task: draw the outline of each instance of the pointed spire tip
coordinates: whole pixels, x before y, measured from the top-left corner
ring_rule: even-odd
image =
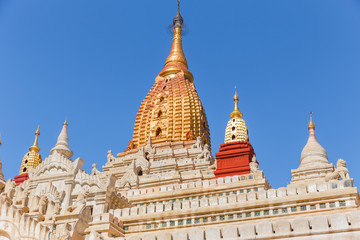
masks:
[[[230,115],[231,118],[240,118],[244,115],[239,111],[238,104],[239,98],[237,94],[237,89],[235,84],[235,93],[233,98],[234,104],[234,109],[232,113]]]
[[[35,139],[33,145],[28,149],[31,151],[40,152],[40,149],[38,145],[38,139],[40,135],[40,128],[39,130],[40,125],[39,123],[37,130],[35,132]]]
[[[308,125],[308,129],[315,129],[315,125],[312,119],[313,112],[310,112],[310,120]]]
[[[173,41],[171,49],[169,54],[165,62],[164,68],[160,71],[159,76],[165,77],[165,76],[179,73],[183,71],[187,79],[191,82],[193,81],[193,74],[189,71],[182,45],[182,37],[183,19],[180,13],[180,5],[178,5],[177,13],[173,20]],[[177,3],[180,4],[180,2]]]
[[[35,135],[40,135],[40,131],[39,127],[40,129],[40,124],[38,124],[38,127],[35,133]]]
[[[180,0],[178,0],[178,8],[177,13],[173,20],[173,26],[177,26],[178,25],[182,26],[183,24],[183,19],[180,13]]]
[[[68,124],[66,119],[61,130],[61,131],[58,137],[57,142],[54,148],[51,149],[50,154],[52,154],[55,152],[61,153],[62,154],[68,158],[72,157],[73,155],[73,154],[69,148],[69,139],[67,130],[67,126]]]

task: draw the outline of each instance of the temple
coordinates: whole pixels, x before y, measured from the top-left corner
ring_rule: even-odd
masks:
[[[35,134],[35,141],[22,160],[19,175],[5,181],[0,160],[0,240],[7,240],[153,240],[177,240],[274,239],[320,240],[333,239],[360,239],[360,223],[359,195],[343,159],[338,159],[336,166],[330,163],[326,151],[315,138],[315,125],[311,114],[308,126],[309,136],[298,160],[288,160],[299,163],[299,168],[291,170],[292,178],[290,184],[276,189],[272,188],[259,165],[254,149],[250,143],[248,128],[239,107],[241,100],[235,87],[234,107],[225,129],[215,129],[224,133],[224,140],[214,158],[211,149],[210,132],[204,108],[196,91],[193,75],[190,71],[182,46],[182,34],[183,20],[179,7],[173,22],[173,44],[163,67],[140,107],[136,116],[132,140],[122,147],[122,152],[115,154],[109,149],[106,164],[99,168],[95,162],[90,173],[83,170],[84,160],[79,157],[72,159],[71,141],[71,123],[64,122],[55,144],[43,162],[38,141],[40,133],[39,127]]]

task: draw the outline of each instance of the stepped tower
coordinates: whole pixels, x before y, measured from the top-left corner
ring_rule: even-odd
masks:
[[[171,142],[195,140],[199,135],[205,143],[210,144],[210,133],[205,111],[196,90],[193,80],[193,75],[189,70],[182,46],[182,33],[183,21],[179,7],[177,13],[173,20],[173,41],[170,53],[165,62],[165,65],[156,78],[154,84],[145,98],[142,102],[137,114],[133,134],[133,140],[129,144],[128,150],[145,146],[149,137],[151,137],[153,143]]]
[[[35,133],[35,140],[33,144],[29,149],[29,152],[25,154],[23,158],[19,173],[19,175],[14,178],[17,185],[21,184],[23,182],[29,178],[29,169],[31,168],[35,169],[42,161],[42,158],[40,153],[40,149],[38,145],[38,140],[40,133],[39,126]]]
[[[228,122],[225,133],[225,140],[223,144],[222,143],[219,149],[219,152],[215,154],[217,162],[217,168],[214,173],[216,177],[221,177],[238,175],[247,174],[251,172],[250,165],[253,159],[254,165],[258,164],[256,160],[254,150],[252,146],[249,141],[248,130],[245,122],[242,118],[243,114],[239,110],[238,104],[239,98],[236,91],[236,86],[235,88],[235,94],[233,98],[234,104],[234,109],[230,115],[230,119]]]

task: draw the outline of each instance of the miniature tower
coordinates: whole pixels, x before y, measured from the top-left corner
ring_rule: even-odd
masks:
[[[300,166],[296,170],[291,170],[292,174],[292,178],[291,183],[300,183],[318,180],[319,179],[323,179],[327,173],[333,172],[333,165],[329,163],[327,154],[325,149],[320,145],[315,136],[315,125],[312,118],[312,113],[310,113],[310,120],[308,125],[309,135],[308,140],[306,144],[301,153]]]
[[[236,87],[235,86],[234,105],[234,109],[230,116],[231,118],[228,122],[225,133],[225,142],[220,145],[219,152],[215,154],[217,162],[217,169],[214,173],[217,178],[220,177],[238,175],[250,173],[250,166],[249,164],[252,158],[255,154],[253,148],[249,142],[248,132],[247,127],[245,122],[242,118],[242,114],[239,110],[238,105],[239,98],[236,91]]]
[[[69,139],[67,129],[68,124],[66,120],[65,121],[63,124],[63,127],[58,137],[57,142],[54,148],[51,149],[50,154],[54,154],[56,152],[63,155],[68,158],[70,158],[73,156],[73,152],[69,149]]]
[[[164,66],[156,78],[155,82],[145,98],[142,102],[136,117],[133,135],[133,140],[129,144],[128,150],[141,147],[146,145],[147,139],[151,136],[152,142],[157,143],[183,141],[194,140],[199,136],[202,138],[204,143],[210,144],[210,133],[205,112],[193,82],[193,74],[189,71],[182,45],[182,36],[183,20],[179,7],[177,13],[173,20],[173,40],[171,49]]]
[[[14,178],[17,185],[21,184],[23,182],[29,178],[29,171],[30,167],[35,169],[42,161],[41,154],[39,153],[40,149],[38,145],[38,140],[40,133],[39,126],[35,133],[35,140],[33,144],[29,149],[29,151],[23,158],[19,173],[19,175]]]

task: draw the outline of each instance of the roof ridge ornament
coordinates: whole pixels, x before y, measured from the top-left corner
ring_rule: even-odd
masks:
[[[308,129],[312,129],[315,130],[315,125],[312,119],[313,112],[310,112],[310,120],[308,125]]]

